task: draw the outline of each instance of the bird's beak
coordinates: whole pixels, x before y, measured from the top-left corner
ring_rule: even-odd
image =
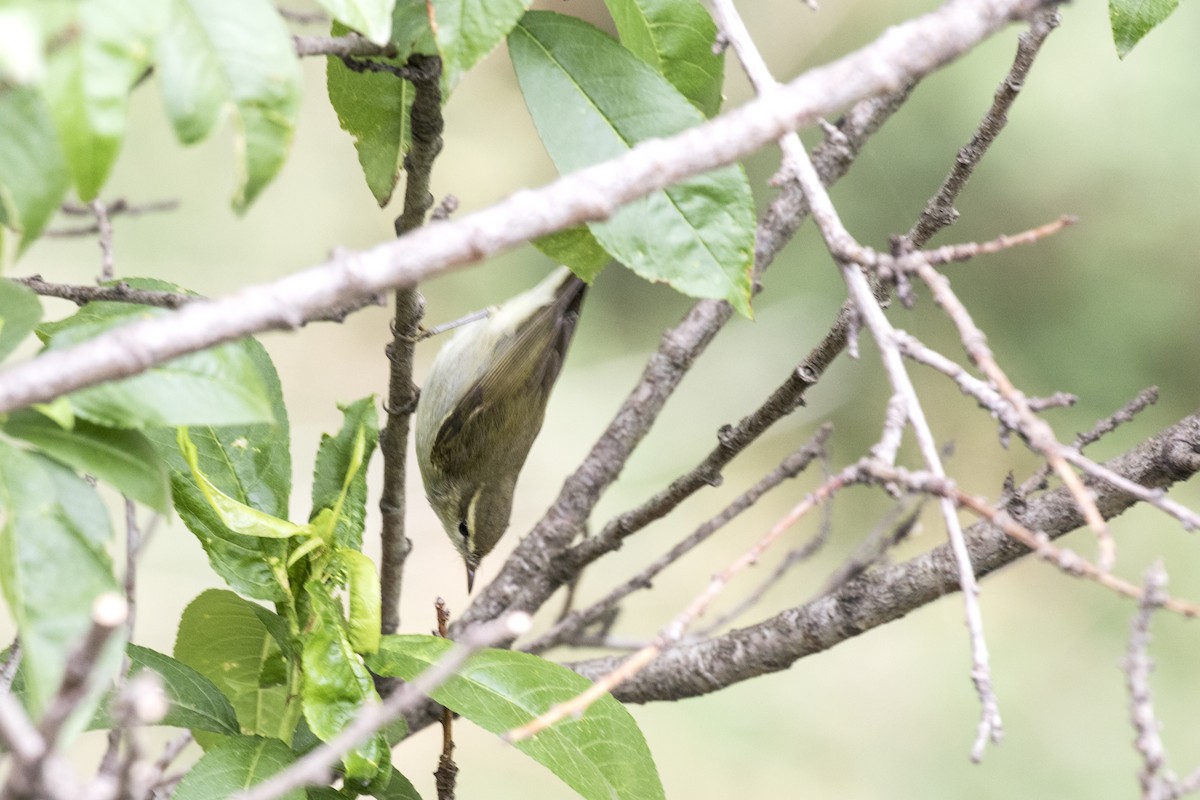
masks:
[[[473,567],[468,565],[466,568],[467,580],[468,594],[472,592],[476,569]]]

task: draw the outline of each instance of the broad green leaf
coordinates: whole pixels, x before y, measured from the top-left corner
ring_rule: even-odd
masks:
[[[514,746],[544,765],[587,800],[618,798],[649,800],[665,796],[645,739],[628,711],[610,695],[605,695],[577,718],[567,719]],[[430,694],[435,701],[497,735],[528,722],[557,704],[575,697],[592,685],[588,680],[559,665],[528,654],[502,650],[485,650],[473,656],[457,674]],[[380,651],[366,660],[376,674],[412,680],[435,663],[453,647],[453,643],[435,636],[383,636]]]
[[[177,358],[129,378],[98,385],[72,393],[69,397],[76,415],[103,426],[123,428],[174,427],[184,425],[226,425],[273,421],[270,398],[246,339]],[[118,302],[93,302],[66,319],[38,326],[37,332],[51,350],[64,348],[139,319],[166,314],[165,310]],[[128,281],[132,286],[143,282]]]
[[[312,609],[312,617],[305,629],[302,654],[304,681],[302,693],[305,717],[312,732],[323,741],[328,741],[357,716],[364,703],[378,699],[372,678],[361,658],[351,647],[341,606],[320,580],[309,580],[305,587]],[[347,779],[369,781],[382,770],[390,767],[390,750],[381,734],[376,734],[343,758]]]
[[[342,548],[338,553],[347,573],[347,587],[349,595],[349,608],[348,631],[349,641],[356,652],[368,654],[378,651],[381,632],[381,594],[378,573],[372,560],[359,551]]]
[[[181,619],[174,649],[174,657],[210,680],[231,703],[236,712],[241,732],[291,740],[291,731],[281,731],[287,697],[286,668],[283,655],[252,603],[228,591],[214,589],[203,592],[188,605]]]
[[[354,30],[376,44],[386,44],[389,40],[392,24],[392,13],[397,0],[316,0],[335,20],[348,28]]]
[[[218,516],[223,526],[235,533],[245,536],[272,539],[284,539],[308,534],[308,526],[299,526],[289,521],[258,510],[223,493],[202,473],[198,463],[198,450],[191,440],[186,427],[177,429],[177,442],[185,461],[190,468],[193,480]]]
[[[169,656],[141,646],[129,644],[126,651],[131,663],[128,675],[132,676],[146,670],[156,673],[162,680],[168,704],[167,714],[158,724],[168,726],[227,735],[238,735],[240,731],[234,708],[213,682],[191,667]],[[114,724],[106,713],[104,704],[91,725],[91,729],[108,729]]]
[[[123,494],[161,513],[166,513],[171,507],[168,475],[166,467],[147,438],[138,431],[101,427],[83,420],[76,420],[68,430],[41,412],[30,409],[22,409],[10,414],[3,424],[4,433],[29,442],[58,461],[110,484]]]
[[[65,197],[70,181],[69,173],[51,116],[42,96],[30,87],[11,87],[0,92],[0,223],[20,235],[20,251],[36,240]]]
[[[314,469],[311,519],[315,519],[321,509],[331,509],[334,513],[335,527],[333,541],[337,546],[361,550],[366,512],[366,467],[378,441],[378,426],[374,395],[341,407],[344,417],[342,428],[336,436],[322,435]]]
[[[188,145],[208,137],[221,113],[229,111],[233,120],[237,178],[233,207],[242,212],[282,167],[297,123],[301,85],[300,69],[288,30],[269,0],[168,0],[167,22],[158,43],[156,71],[167,110],[179,140]]]
[[[568,266],[577,275],[589,283],[599,274],[612,258],[597,241],[589,229],[585,225],[559,231],[537,239],[532,242],[536,248],[556,262]]]
[[[163,16],[161,0],[82,0],[66,6],[71,12],[61,30],[53,32],[46,93],[78,195],[86,201],[94,198],[108,177],[125,133],[129,91],[150,66],[154,43],[161,29]]]
[[[173,800],[225,800],[261,782],[295,762],[295,756],[287,745],[276,739],[244,736],[228,739],[211,748],[187,772],[172,796]],[[277,800],[305,800],[305,789],[297,788],[277,796]]]
[[[421,796],[406,777],[393,767],[390,778],[385,788],[371,794],[378,800],[421,800]]]
[[[455,87],[460,76],[487,55],[506,38],[531,4],[533,0],[431,0],[432,4],[437,42],[442,57],[446,87]]]
[[[26,287],[8,280],[0,280],[0,360],[7,358],[32,330],[41,319],[42,311],[41,302],[33,291]]]
[[[369,188],[381,208],[390,200],[406,155],[411,147],[410,113],[414,92],[412,84],[391,74],[374,72],[354,72],[339,59],[330,57],[327,61],[327,90],[341,127],[353,137],[358,159]],[[410,56],[417,53],[435,55],[437,51],[424,0],[398,0],[393,11],[391,41],[398,52],[395,58],[368,58],[364,60],[403,66]],[[345,33],[347,28],[335,22],[330,33],[337,36]]]
[[[662,75],[707,117],[713,116],[721,106],[724,71],[724,49],[714,52],[718,29],[700,0],[605,0],[623,45]]]
[[[1125,58],[1135,45],[1155,27],[1173,13],[1179,4],[1179,0],[1109,0],[1109,20],[1119,58]]]
[[[256,369],[277,424],[188,428],[190,437],[197,450],[197,461],[208,480],[224,494],[254,508],[277,517],[288,515],[291,478],[290,433],[278,377],[265,350],[254,339],[241,342]],[[215,571],[235,590],[260,600],[285,601],[291,595],[280,579],[287,556],[287,542],[246,537],[227,529],[205,498],[178,449],[174,430],[156,429],[147,432],[170,469],[174,505],[183,522],[201,542]]]
[[[68,659],[91,625],[93,603],[102,593],[119,591],[107,550],[113,543],[107,512],[92,486],[69,470],[48,458],[0,442],[0,508],[4,512],[0,536],[0,577],[8,609],[18,627],[32,710],[39,713],[60,683]],[[104,655],[96,677],[119,670],[123,634],[112,638],[112,654]],[[78,710],[82,725],[90,718],[100,694],[97,690]]]
[[[548,12],[528,12],[509,37],[509,49],[524,97],[545,147],[562,174],[624,154],[641,140],[672,135],[702,122],[704,116],[659,74],[608,36],[581,20]],[[724,299],[740,312],[749,316],[754,236],[754,207],[748,181],[740,165],[728,166],[691,179],[624,206],[610,221],[588,225],[599,244],[613,257],[648,280],[665,282],[691,296]]]

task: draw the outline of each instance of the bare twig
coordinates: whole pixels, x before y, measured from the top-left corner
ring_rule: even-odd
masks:
[[[993,102],[969,143],[960,149],[953,168],[906,236],[912,248],[920,248],[942,229],[953,223],[959,217],[954,203],[983,157],[1007,123],[1007,113],[1023,87],[1033,63],[1047,37],[1061,22],[1057,9],[1046,8],[1031,15],[1029,29],[1019,35],[1017,52],[1012,67],[996,91]]]
[[[1124,406],[1112,414],[1100,420],[1088,431],[1077,435],[1073,443],[1075,449],[1081,451],[1107,434],[1112,432],[1122,424],[1129,422],[1140,412],[1158,401],[1158,387],[1149,387],[1141,392]],[[1050,471],[1049,465],[1045,464],[1023,482],[1018,492],[1023,495],[1044,487]]]
[[[892,336],[893,331],[868,282],[857,265],[865,252],[844,228],[814,167],[795,133],[784,136],[780,143],[788,169],[801,184],[814,221],[839,265],[855,306],[876,340],[887,374],[895,392],[902,399],[903,417],[911,424],[924,460],[930,470],[941,477],[945,474],[930,427]],[[968,551],[953,504],[944,499],[941,504],[945,523],[958,568],[972,653],[972,677],[983,708],[971,759],[980,760],[986,741],[1000,742],[1003,728],[991,679],[988,653],[977,596],[978,590]],[[713,0],[713,8],[719,25],[729,39],[758,93],[768,95],[779,90],[730,0]]]
[[[380,447],[384,465],[384,483],[380,498],[382,554],[380,576],[382,603],[382,632],[393,633],[399,628],[400,616],[399,607],[404,566],[411,544],[405,532],[407,442],[411,415],[415,408],[418,392],[412,380],[414,348],[423,311],[423,300],[416,287],[397,288],[394,296],[395,310],[387,352],[389,364],[389,391],[386,407],[387,421],[380,435]],[[414,56],[408,62],[415,95],[410,112],[412,143],[404,162],[406,175],[404,209],[393,225],[399,238],[422,226],[433,199],[429,189],[434,160],[442,147],[441,91],[439,84],[442,63],[438,57]]]
[[[124,302],[173,309],[189,304],[206,300],[204,296],[179,292],[137,289],[122,281],[99,286],[53,283],[47,282],[39,275],[11,278],[15,282],[27,286],[37,294],[69,300],[81,306],[91,302],[105,301],[110,302]],[[378,294],[349,306],[332,307],[308,320],[341,322],[350,313],[368,305],[384,305],[383,296]]]
[[[114,274],[115,264],[113,250],[113,228],[106,205],[101,200],[97,199],[92,201],[89,205],[96,218],[96,224],[99,235],[99,244],[102,256],[100,277],[101,281],[111,280]]]
[[[773,470],[740,496],[719,514],[703,524],[665,553],[627,581],[587,608],[571,612],[539,638],[521,649],[538,654],[559,643],[571,640],[574,635],[612,611],[625,597],[639,589],[649,588],[654,577],[723,527],[756,502],[760,497],[786,480],[796,476],[819,456],[831,431],[830,426],[824,426],[809,442],[787,457]],[[590,537],[576,548],[582,558],[591,558],[618,547],[623,537],[618,535],[608,542],[601,542],[595,549],[591,545],[601,537]]]
[[[442,719],[442,751],[439,757],[437,770],[435,772],[435,784],[439,800],[454,800],[458,768],[453,759],[454,742],[453,737],[453,713],[447,708],[443,708]],[[437,627],[438,635],[444,638],[448,638],[449,611],[443,599],[439,597],[436,601]]]
[[[612,671],[596,680],[592,686],[573,699],[557,704],[528,723],[505,733],[502,738],[510,742],[525,740],[563,719],[583,713],[591,704],[646,667],[667,647],[682,640],[689,626],[706,611],[713,601],[737,574],[756,564],[764,552],[798,520],[846,484],[846,473],[844,472],[827,480],[782,520],[778,522],[745,553],[712,578],[704,591],[695,597],[685,609],[661,629],[654,641],[625,659]]]
[[[1135,747],[1142,759],[1142,768],[1139,774],[1143,800],[1163,800],[1170,784],[1174,783],[1173,776],[1164,772],[1166,756],[1160,733],[1160,724],[1154,710],[1153,697],[1149,681],[1153,666],[1149,651],[1151,637],[1149,627],[1154,610],[1163,604],[1166,598],[1167,575],[1161,563],[1156,563],[1146,571],[1143,587],[1143,595],[1132,623],[1126,657],[1123,665],[1130,699],[1131,719],[1136,734]]]
[[[119,198],[108,203],[101,205],[106,223],[116,216],[128,216],[132,217],[175,210],[179,205],[178,201],[172,199],[133,205],[123,198]],[[42,234],[47,237],[70,238],[101,234],[104,226],[92,204],[85,205],[66,203],[59,208],[63,214],[71,216],[94,216],[98,220],[86,226],[60,229],[50,229]]]

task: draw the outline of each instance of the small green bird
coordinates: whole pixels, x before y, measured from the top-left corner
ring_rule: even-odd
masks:
[[[416,454],[428,499],[466,565],[468,591],[472,590],[476,569],[508,528],[517,478],[543,422],[548,396],[559,374],[579,316],[587,285],[563,266],[532,289],[505,302],[484,321],[461,329],[437,354],[420,396],[416,413]]]

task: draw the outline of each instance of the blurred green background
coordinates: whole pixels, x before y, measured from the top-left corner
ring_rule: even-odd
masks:
[[[1093,457],[1110,457],[1196,408],[1200,283],[1195,276],[1200,200],[1199,6],[1186,3],[1122,63],[1115,57],[1103,2],[1064,7],[1062,28],[1050,38],[1004,133],[959,202],[962,221],[935,243],[991,238],[1076,213],[1081,224],[1047,242],[947,269],[1011,378],[1030,395],[1075,392],[1081,403],[1047,416],[1065,441],[1150,385],[1162,387],[1161,403],[1094,448]],[[977,718],[960,599],[956,595],[780,673],[697,700],[635,708],[671,797],[997,798],[1019,796],[1134,797],[1138,765],[1120,667],[1134,606],[1032,560],[987,579],[981,599],[1007,738],[977,766],[967,760]],[[196,149],[180,149],[168,129],[153,80],[135,95],[133,125],[107,195],[137,202],[178,197],[177,213],[115,221],[118,275],[152,275],[216,296],[323,261],[334,247],[363,248],[389,239],[398,204],[380,211],[365,188],[352,146],[323,97],[324,61],[304,62],[307,92],[291,158],[281,175],[242,219],[230,212],[233,172],[228,131]],[[704,456],[719,426],[750,412],[824,333],[844,291],[810,226],[768,272],[754,322],[736,319],[707,351],[599,509],[595,524],[637,503]],[[632,386],[663,328],[677,321],[690,301],[613,268],[598,278],[545,426],[520,482],[511,533],[481,572],[484,582],[550,501]],[[861,242],[878,247],[908,228],[967,140],[1012,59],[1018,25],[923,83],[833,193],[844,220]],[[702,493],[587,574],[580,595],[592,599],[729,502],[828,419],[836,425],[832,451],[837,467],[857,457],[878,435],[888,393],[869,338],[858,361],[842,357],[800,409],[728,468],[723,486]],[[465,77],[446,107],[446,145],[433,175],[435,196],[454,194],[466,213],[555,176],[530,123],[503,50]],[[306,518],[311,460],[321,433],[339,426],[336,404],[386,390],[387,312],[372,308],[345,322],[263,337],[280,371],[291,414],[296,489],[293,515]],[[935,3],[826,1],[816,14],[795,0],[757,0],[739,5],[775,73],[785,80],[871,40],[888,26],[935,7]],[[645,640],[819,479],[809,475],[778,490],[630,603],[615,631]],[[939,438],[956,446],[949,468],[965,489],[995,497],[1008,470],[1023,478],[1037,463],[1020,446],[1001,448],[992,421],[941,379],[913,368]],[[197,593],[218,583],[191,535],[176,521],[158,526],[140,577],[139,642],[170,652],[179,613]],[[1162,615],[1154,622],[1155,690],[1172,768],[1184,774],[1200,763],[1195,625]],[[403,628],[421,633],[431,629],[436,595],[460,611],[467,603],[460,564],[424,502],[414,469],[410,475],[412,559],[404,587]],[[459,725],[459,797],[570,797],[565,785],[494,738]],[[531,284],[551,265],[530,247],[423,286],[430,325],[500,300]],[[1137,582],[1151,560],[1165,559],[1177,595],[1200,598],[1195,536],[1157,514],[1138,508],[1116,521],[1120,573]],[[831,541],[818,560],[793,571],[742,624],[805,601],[889,506],[878,492],[853,489],[835,503]],[[87,284],[100,266],[95,241],[46,239],[35,246],[14,272]],[[961,353],[948,324],[924,296],[914,312],[895,307],[891,319],[954,357]],[[430,798],[439,736],[428,730],[398,750],[397,763]],[[784,552],[814,534],[811,519],[758,568],[731,587],[717,612],[756,585]],[[769,148],[746,163],[763,207],[778,154]],[[928,513],[902,557],[944,541],[941,522]],[[539,3],[607,25],[600,0]],[[727,108],[749,98],[746,82],[730,58]],[[1079,532],[1066,543],[1091,557],[1095,550],[1089,533]],[[418,383],[438,345],[419,347]],[[1200,507],[1196,486],[1183,486],[1172,496]]]

